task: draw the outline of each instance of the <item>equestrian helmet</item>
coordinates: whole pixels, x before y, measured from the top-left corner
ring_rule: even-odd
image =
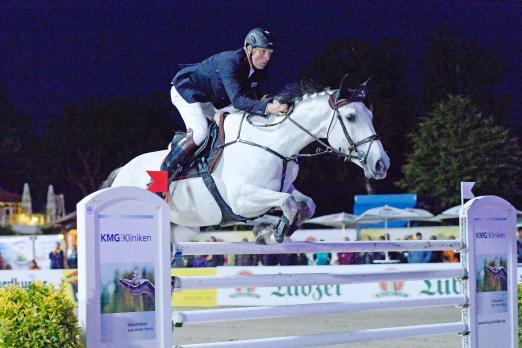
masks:
[[[244,46],[250,45],[254,48],[259,47],[261,48],[274,49],[275,45],[272,35],[269,31],[264,30],[261,28],[255,28],[250,30],[247,35],[244,42]]]

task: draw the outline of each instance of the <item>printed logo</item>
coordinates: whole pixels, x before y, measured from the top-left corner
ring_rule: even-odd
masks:
[[[239,298],[243,297],[256,298],[260,298],[259,294],[255,293],[256,289],[257,288],[251,287],[253,288],[237,288],[235,289],[235,293],[230,296],[232,298]],[[242,271],[238,272],[238,275],[243,276],[249,276],[253,275],[251,272],[247,271]]]
[[[379,286],[382,291],[375,296],[378,297],[387,297],[391,296],[406,297],[408,296],[408,294],[402,291],[404,287],[404,282],[402,281],[393,281],[391,282],[379,282]]]
[[[104,233],[100,234],[100,241],[105,243],[112,242],[117,242],[115,243],[124,242],[137,242],[148,243],[152,241],[152,237],[147,235],[135,234],[127,234],[113,233],[111,234],[107,233]]]

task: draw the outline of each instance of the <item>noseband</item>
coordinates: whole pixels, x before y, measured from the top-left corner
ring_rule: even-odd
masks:
[[[348,143],[348,154],[343,153],[340,148],[338,150],[332,148],[332,152],[340,156],[344,157],[345,161],[350,161],[350,162],[354,159],[360,161],[363,167],[367,164],[367,160],[371,147],[376,140],[380,140],[380,137],[376,134],[371,135],[355,143],[348,132],[340,114],[339,109],[351,101],[344,99],[337,101],[330,95],[329,100],[329,105],[333,111],[332,117],[328,128],[326,137],[328,138],[335,116],[340,123],[345,137]],[[365,153],[357,148],[365,143],[370,143],[367,152]]]

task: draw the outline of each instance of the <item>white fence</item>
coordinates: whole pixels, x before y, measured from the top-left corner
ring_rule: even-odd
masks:
[[[226,288],[364,283],[381,281],[444,278],[458,278],[462,280],[463,294],[435,300],[389,301],[385,303],[351,303],[295,305],[277,309],[273,307],[253,307],[185,312],[181,311],[173,314],[172,318],[176,326],[208,322],[331,313],[457,305],[462,306],[463,314],[462,322],[377,329],[310,335],[184,345],[179,347],[303,347],[418,336],[462,334],[463,347],[517,347],[518,337],[517,327],[515,210],[509,203],[497,197],[488,196],[474,199],[465,205],[461,219],[461,241],[402,241],[323,243],[303,242],[263,246],[246,243],[185,243],[176,245],[177,255],[218,254],[265,254],[272,253],[385,251],[462,249],[460,264],[428,269],[421,264],[415,269],[380,272],[344,274],[327,273],[307,274],[273,274],[265,275],[206,277],[202,276],[180,277],[173,279],[174,290],[193,289]],[[79,249],[80,295],[85,287],[80,306],[80,313],[87,313],[87,319],[82,321],[85,330],[102,327],[114,319],[127,324],[91,339],[87,337],[88,347],[101,346],[149,346],[168,347],[171,343],[163,324],[168,313],[162,281],[170,260],[159,241],[162,237],[168,217],[161,213],[166,206],[152,194],[137,193],[136,189],[116,188],[100,192],[99,204],[95,204],[97,193],[87,198],[78,206],[80,242],[87,244]],[[154,319],[162,325],[152,325],[151,318],[138,320],[136,312],[100,313],[100,297],[108,295],[99,291],[104,284],[96,273],[103,274],[101,266],[108,266],[117,271],[132,268],[144,268],[158,257],[163,264],[156,263],[150,277],[156,287],[156,293],[145,292],[155,300],[155,313],[163,319]],[[125,232],[140,236],[145,234],[144,227],[155,227],[149,244],[125,244],[125,249],[119,244],[100,237]],[[146,279],[136,271],[124,290],[142,298],[145,294],[139,292],[150,279]],[[165,222],[145,225],[135,217],[152,215],[151,222],[165,218]],[[126,335],[127,343],[112,340],[111,335]],[[90,302],[97,313],[81,310]],[[150,255],[137,262],[137,255]],[[133,330],[142,325],[151,330]],[[91,216],[90,223],[86,223],[85,216]],[[132,210],[130,219],[128,209]]]

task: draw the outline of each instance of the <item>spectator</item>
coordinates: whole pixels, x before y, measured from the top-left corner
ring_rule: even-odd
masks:
[[[5,265],[5,260],[4,258],[1,254],[0,252],[0,270],[3,270]]]
[[[76,269],[77,267],[77,249],[76,245],[73,245],[71,249],[70,253],[67,259],[67,262],[68,268],[72,269]]]
[[[193,255],[188,255],[184,256],[184,266],[188,268],[190,268],[194,267],[195,256]]]
[[[409,251],[407,257],[408,264],[409,263],[429,263],[431,260],[432,256],[432,252],[430,251]],[[418,232],[415,235],[415,240],[422,240],[423,238],[422,233]]]
[[[396,251],[390,251],[389,253],[388,251],[389,259],[391,260],[395,260],[399,262],[400,263],[405,263],[407,262],[405,256],[406,255],[402,252]],[[399,238],[396,240],[400,240]]]
[[[440,263],[444,262],[443,255],[443,251],[441,250],[435,250],[437,251],[432,251],[431,262],[434,263]],[[433,235],[433,236],[430,237],[430,240],[437,240],[437,237]]]
[[[338,253],[337,254],[337,263],[340,265],[344,265],[355,264],[356,262],[356,253],[352,252],[340,252]],[[347,236],[344,240],[346,241],[350,241],[350,240]]]
[[[34,259],[30,261],[28,268],[30,270],[40,270],[40,268],[35,260]]]
[[[298,261],[297,254],[281,254],[280,257],[280,265],[283,266],[293,266],[299,264],[297,263]]]
[[[181,268],[185,267],[185,257],[187,256],[177,256],[173,255],[175,256],[171,256],[171,267],[174,268]]]
[[[330,265],[331,260],[332,258],[332,254],[330,253],[321,252],[317,253],[314,253],[313,258],[315,264],[318,265]],[[321,239],[320,241],[322,242],[325,240]]]
[[[12,269],[11,265],[6,262],[4,258],[0,252],[0,270],[8,270]]]
[[[260,260],[262,265],[265,266],[275,266],[279,265],[280,255],[276,254],[262,254]]]
[[[373,252],[371,258],[372,258],[372,262],[375,260],[385,260],[386,258],[386,253],[384,252]],[[379,241],[386,241],[386,236],[382,235],[384,236],[379,236]]]
[[[373,262],[373,253],[369,252],[358,252],[356,256],[356,262],[359,264],[372,264]],[[363,235],[362,240],[369,241],[372,239],[368,236],[364,236]]]
[[[308,265],[308,258],[305,253],[300,253],[298,254],[297,255],[297,261],[296,265]]]
[[[447,250],[443,251],[443,262],[452,263],[460,262],[460,255],[459,253],[452,250]],[[455,237],[453,236],[449,236],[448,239],[451,240],[455,240]]]
[[[517,228],[517,261],[518,263],[522,263],[522,226],[521,226]]]
[[[207,260],[211,267],[223,266],[225,262],[225,258],[224,255],[211,255]],[[213,236],[211,236],[209,241],[212,242],[218,242],[216,238]]]
[[[61,250],[60,242],[56,242],[56,246],[54,250],[49,254],[49,258],[51,262],[51,264],[50,268],[53,269],[63,269],[64,267],[64,253],[62,249]]]
[[[277,254],[261,254],[259,258],[259,262],[264,266],[277,266],[279,263],[279,255]],[[265,244],[266,246],[266,241],[262,239],[257,243],[261,244]]]
[[[255,261],[255,256],[252,254],[240,254],[236,256],[235,263],[236,266],[253,266],[256,264]],[[242,242],[248,242],[248,238],[244,238],[243,237]]]
[[[207,256],[205,255],[197,255],[194,260],[193,265],[194,268],[197,268],[208,267],[207,262]]]

